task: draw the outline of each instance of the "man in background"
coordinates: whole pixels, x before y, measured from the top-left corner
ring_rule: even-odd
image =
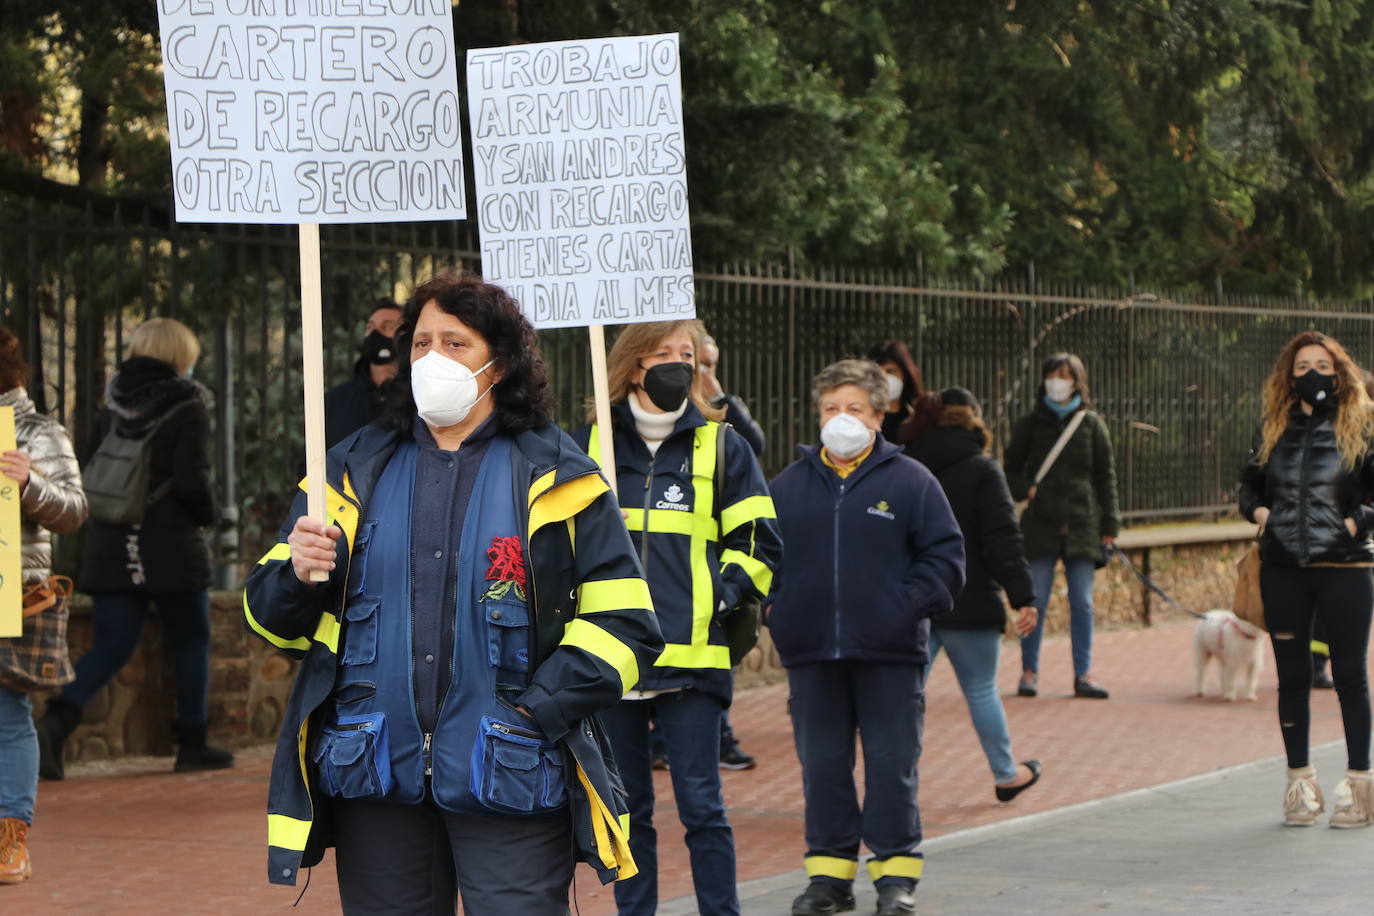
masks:
[[[325,425],[326,447],[331,448],[345,437],[380,416],[389,385],[399,371],[394,339],[402,317],[401,307],[389,298],[383,297],[375,303],[365,326],[364,337],[360,346],[361,356],[355,365],[353,375],[349,380],[330,389],[325,396]]]

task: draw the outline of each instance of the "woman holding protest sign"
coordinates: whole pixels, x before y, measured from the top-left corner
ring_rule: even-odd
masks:
[[[732,695],[731,663],[721,620],[744,601],[766,595],[782,551],[772,502],[752,449],[703,399],[697,361],[706,337],[698,320],[630,324],[618,336],[607,359],[619,499],[640,556],[666,645],[653,668],[643,671],[638,688],[606,716],[608,734],[628,792],[631,817],[630,841],[641,875],[615,887],[621,916],[654,913],[658,895],[656,840],[649,732],[651,715],[664,738],[679,816],[685,829],[699,911],[719,916],[738,914],[734,841],[722,801],[718,757],[721,717]],[[598,429],[594,425],[579,432],[576,439],[601,462]]]
[[[0,884],[17,884],[32,876],[27,840],[37,793],[39,752],[29,695],[32,691],[59,685],[71,677],[65,637],[66,601],[71,581],[51,576],[51,532],[65,534],[78,529],[86,517],[86,502],[75,455],[65,430],[57,421],[37,412],[26,391],[29,371],[18,339],[6,328],[0,327],[0,406],[13,408],[16,449],[0,454],[0,497],[12,500],[18,487],[24,616],[22,636],[0,640]]]
[[[395,346],[406,354],[384,416],[347,437],[327,454],[329,526],[306,516],[306,496],[299,494],[281,536],[247,580],[245,610],[250,627],[270,643],[302,659],[278,742],[269,795],[269,878],[288,885],[334,845],[344,913],[451,913],[459,890],[468,914],[566,914],[575,859],[589,862],[604,881],[629,878],[636,869],[618,819],[626,813],[598,717],[633,687],[663,647],[645,583],[615,500],[591,460],[551,423],[547,378],[531,326],[506,291],[471,276],[438,277],[420,287],[407,304]],[[328,582],[312,584],[315,570],[327,572]]]

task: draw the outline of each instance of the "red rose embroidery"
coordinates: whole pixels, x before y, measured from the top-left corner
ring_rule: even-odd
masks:
[[[492,583],[482,596],[480,601],[497,600],[504,598],[513,587],[517,596],[522,602],[526,600],[526,586],[527,578],[521,542],[518,536],[494,537],[487,551],[487,556],[491,564],[486,574],[486,580]]]

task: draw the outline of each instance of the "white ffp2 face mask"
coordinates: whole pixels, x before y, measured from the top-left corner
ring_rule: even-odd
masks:
[[[823,445],[832,456],[844,460],[856,457],[874,440],[874,430],[852,415],[841,413],[826,422],[821,429],[820,437]]]
[[[1044,380],[1046,394],[1054,401],[1061,403],[1067,402],[1072,397],[1076,384],[1071,380],[1055,377],[1051,377]]]
[[[903,378],[889,374],[885,376],[889,401],[899,400],[903,392],[904,386]]]
[[[479,395],[477,376],[494,363],[494,358],[475,372],[461,363],[432,350],[411,364],[411,387],[418,415],[433,428],[446,428],[462,422],[481,398],[489,394],[494,384]]]

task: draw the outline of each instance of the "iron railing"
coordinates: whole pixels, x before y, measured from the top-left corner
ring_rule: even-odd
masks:
[[[720,373],[727,389],[744,397],[769,436],[764,468],[771,474],[791,460],[795,444],[817,438],[808,383],[823,365],[888,338],[906,340],[931,387],[964,386],[979,396],[1000,444],[1015,418],[1032,406],[1040,361],[1060,349],[1079,353],[1088,364],[1093,400],[1113,432],[1124,511],[1132,521],[1227,514],[1259,409],[1259,387],[1286,339],[1314,325],[1343,340],[1361,362],[1374,359],[1374,314],[1367,303],[1320,303],[1227,296],[1189,300],[1163,291],[1092,288],[1036,280],[1033,270],[979,282],[925,276],[921,270],[862,270],[792,262],[701,265],[696,277],[698,311],[723,349]],[[0,209],[0,315],[23,338],[36,373],[31,390],[39,404],[67,423],[82,455],[89,450],[105,382],[132,326],[152,315],[176,317],[197,332],[205,350],[195,375],[216,391],[216,459],[221,501],[238,510],[238,532],[224,544],[227,557],[238,544],[252,557],[270,540],[292,494],[303,453],[296,237],[292,226],[176,226],[156,206],[122,207],[100,212],[7,199]],[[326,375],[332,382],[348,377],[369,306],[380,294],[403,298],[415,283],[442,269],[479,268],[476,240],[467,223],[322,226]],[[541,333],[562,425],[580,425],[590,384],[584,330]]]

